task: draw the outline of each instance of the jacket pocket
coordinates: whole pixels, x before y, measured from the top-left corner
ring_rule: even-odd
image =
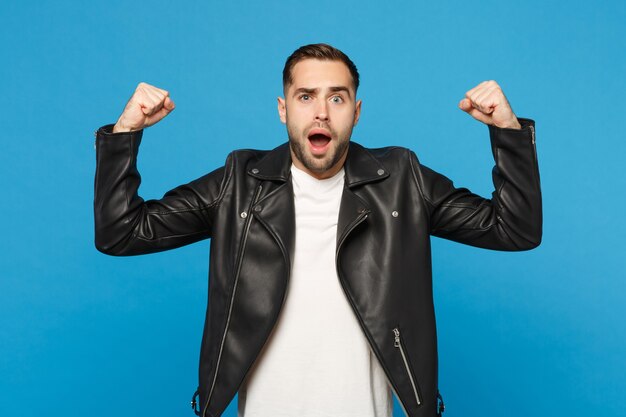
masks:
[[[405,369],[410,381],[412,390],[417,404],[418,406],[422,404],[421,397],[418,386],[417,382],[411,370],[405,348],[402,340],[400,331],[398,327],[393,328],[394,340],[394,347],[398,349],[401,355]]]

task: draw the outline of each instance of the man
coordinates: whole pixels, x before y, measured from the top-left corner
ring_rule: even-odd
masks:
[[[175,108],[167,91],[142,83],[137,88],[116,124],[102,127],[97,131],[97,164],[95,199],[96,247],[111,255],[131,255],[171,249],[206,238],[212,238],[208,306],[200,355],[198,415],[219,416],[239,390],[239,414],[247,416],[391,416],[391,389],[395,392],[407,416],[435,416],[444,410],[438,390],[436,335],[431,283],[430,234],[485,248],[522,251],[539,245],[541,237],[541,200],[533,121],[516,117],[497,83],[486,81],[468,91],[458,107],[488,126],[496,163],[493,173],[495,189],[491,201],[454,186],[450,180],[420,164],[414,153],[401,147],[367,149],[349,140],[360,117],[361,101],[356,99],[360,76],[349,57],[327,44],[300,47],[287,60],[283,74],[284,98],[278,98],[278,113],[288,132],[289,142],[271,151],[244,150],[231,153],[223,167],[165,194],[161,200],[144,201],[137,195],[140,179],[135,160],[144,128],[155,124]]]

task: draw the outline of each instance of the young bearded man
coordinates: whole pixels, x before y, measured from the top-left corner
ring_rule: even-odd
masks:
[[[141,82],[115,125],[104,126],[97,131],[97,167],[95,189],[96,248],[110,255],[130,255],[156,252],[211,238],[208,306],[200,355],[199,386],[192,402],[198,415],[219,416],[239,391],[239,416],[392,416],[392,390],[408,416],[435,416],[444,411],[437,380],[437,349],[431,273],[430,235],[437,236],[480,247],[503,250],[528,250],[540,244],[542,229],[541,199],[533,120],[517,118],[497,82],[485,81],[467,92],[458,107],[488,126],[496,164],[493,173],[495,191],[489,200],[455,186],[449,179],[421,164],[412,151],[398,147],[367,149],[349,140],[360,117],[361,101],[356,99],[360,76],[353,62],[342,52],[324,43],[300,47],[287,60],[283,73],[284,98],[278,98],[279,119],[287,126],[289,141],[270,151],[246,150],[231,152],[225,165],[198,179],[167,192],[162,199],[144,201],[137,193],[140,180],[135,161],[144,128],[157,123],[175,108],[168,92]]]

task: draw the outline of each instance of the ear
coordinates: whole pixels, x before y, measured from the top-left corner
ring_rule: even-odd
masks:
[[[277,105],[279,116],[280,119],[283,124],[286,124],[286,105],[285,101],[282,97],[278,97],[277,99],[278,101],[278,105]]]
[[[355,109],[354,121],[353,126],[356,126],[360,117],[361,107],[362,100],[357,100],[356,104]]]

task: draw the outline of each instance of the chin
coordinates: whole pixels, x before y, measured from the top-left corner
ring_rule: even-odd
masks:
[[[301,160],[302,164],[309,170],[313,172],[319,173],[323,173],[331,169],[334,165],[332,159],[327,158],[321,159],[317,159],[313,158],[311,159],[305,158],[305,160]]]

